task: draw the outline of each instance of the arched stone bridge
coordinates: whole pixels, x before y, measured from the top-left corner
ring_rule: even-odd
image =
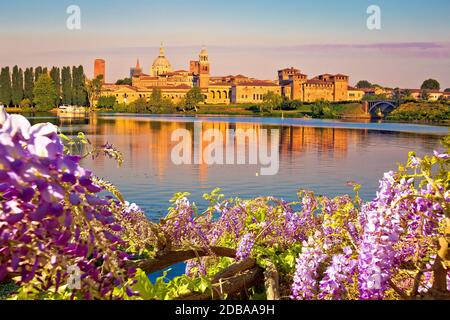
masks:
[[[370,114],[373,116],[378,116],[379,111],[385,115],[389,114],[390,113],[395,110],[398,106],[397,102],[392,100],[379,100],[374,101],[365,101],[364,106],[364,110],[365,112]]]

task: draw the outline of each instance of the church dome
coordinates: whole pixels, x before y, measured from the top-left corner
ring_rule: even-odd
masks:
[[[200,53],[201,56],[206,56],[208,55],[208,51],[206,47],[204,46],[203,46]]]
[[[164,73],[171,72],[172,68],[170,63],[166,57],[165,56],[164,48],[161,45],[159,56],[153,61],[152,70],[152,74],[156,76]]]
[[[166,57],[157,57],[154,61],[153,63],[153,67],[164,67],[171,68],[171,64],[170,63]]]

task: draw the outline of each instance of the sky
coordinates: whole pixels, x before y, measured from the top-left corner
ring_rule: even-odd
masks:
[[[208,47],[212,75],[242,74],[263,79],[275,79],[277,69],[293,66],[312,77],[322,73],[344,73],[349,75],[352,85],[362,79],[392,87],[418,88],[425,79],[436,78],[444,89],[450,86],[450,0],[339,0],[282,0],[130,0],[126,1],[86,0],[20,0],[10,1],[0,0],[0,66],[16,64],[23,67],[43,65],[52,66],[83,64],[88,76],[92,76],[94,58],[106,59],[106,77],[109,83],[129,75],[129,69],[139,58],[144,71],[148,73],[153,60],[158,54],[159,43],[163,42],[166,49],[166,55],[175,69],[188,69],[189,60],[196,59],[203,44]],[[69,16],[66,11],[70,5],[78,5],[81,11],[81,30],[69,30],[65,24]],[[366,22],[369,16],[367,9],[372,4],[381,8],[381,30],[368,30]]]

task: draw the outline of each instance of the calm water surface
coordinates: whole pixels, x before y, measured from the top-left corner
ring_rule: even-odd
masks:
[[[202,194],[219,186],[227,196],[239,196],[243,198],[271,195],[295,201],[297,190],[308,189],[320,194],[331,196],[353,192],[346,182],[354,181],[362,185],[362,197],[367,200],[374,197],[380,177],[387,171],[396,169],[396,164],[405,161],[409,151],[414,150],[420,155],[440,148],[439,139],[448,132],[448,127],[385,123],[362,123],[319,120],[231,117],[189,117],[134,115],[95,115],[88,119],[59,119],[55,117],[30,117],[32,122],[51,122],[59,125],[66,134],[85,133],[94,145],[101,145],[107,142],[111,143],[124,154],[125,161],[120,169],[113,160],[102,158],[84,160],[83,166],[91,169],[98,176],[103,177],[118,186],[127,200],[142,207],[150,219],[158,219],[166,214],[170,199],[175,192],[190,192],[192,200],[203,206]],[[225,133],[227,129],[280,129],[280,138],[277,142],[280,162],[279,173],[274,176],[257,176],[260,165],[174,165],[171,160],[171,151],[176,142],[171,141],[171,133],[177,129],[194,130],[194,122],[203,129],[216,128]]]

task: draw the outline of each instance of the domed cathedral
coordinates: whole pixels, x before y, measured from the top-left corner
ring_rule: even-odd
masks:
[[[153,77],[157,77],[163,74],[166,74],[172,72],[172,67],[169,61],[165,56],[165,51],[163,47],[163,44],[161,43],[159,56],[154,60],[150,71],[150,75]]]
[[[179,103],[193,87],[199,87],[205,99],[205,104],[256,103],[262,103],[266,94],[270,92],[281,95],[287,99],[311,102],[323,99],[329,101],[336,101],[357,100],[365,94],[349,86],[349,77],[342,74],[323,74],[310,79],[298,69],[292,68],[283,69],[278,72],[278,81],[261,80],[241,75],[211,76],[210,64],[208,50],[203,46],[198,56],[198,60],[191,60],[189,64],[189,71],[183,70],[172,70],[172,66],[166,57],[164,48],[161,43],[159,55],[153,62],[149,75],[143,73],[138,59],[135,67],[130,70],[132,85],[103,84],[102,95],[114,95],[119,103],[130,103],[140,98],[149,98],[155,89],[160,90],[163,97],[171,99],[175,103]]]

